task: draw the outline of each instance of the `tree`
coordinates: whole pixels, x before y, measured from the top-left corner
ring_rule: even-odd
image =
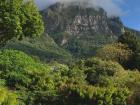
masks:
[[[138,37],[134,34],[130,32],[126,32],[121,36],[119,37],[118,42],[120,42],[127,45],[129,48],[130,49],[133,51],[133,54],[131,58],[128,62],[126,66],[128,66],[126,67],[132,69],[136,69],[136,68],[140,70],[140,38]]]
[[[118,42],[123,43],[121,44],[126,44],[133,52],[140,51],[140,43],[137,36],[133,33],[131,32],[126,32],[118,38]]]
[[[24,0],[18,0],[18,3],[17,0],[1,0],[0,3],[0,44],[6,43],[6,42],[14,37],[16,37],[18,39],[22,39],[24,37],[28,37],[26,36],[32,37],[39,36],[43,33],[44,29],[42,20],[40,15],[35,5],[32,0],[28,0],[26,3]]]
[[[129,68],[134,69],[138,69],[140,72],[140,52],[136,52],[135,54],[134,52],[132,59],[130,60],[128,66],[129,64]]]

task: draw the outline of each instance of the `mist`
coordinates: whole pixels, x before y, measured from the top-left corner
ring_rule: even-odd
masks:
[[[92,7],[97,9],[98,8],[102,8],[106,11],[108,16],[110,17],[115,16],[119,16],[123,15],[124,12],[123,11],[120,7],[120,5],[125,1],[123,0],[35,0],[35,2],[38,8],[41,10],[46,8],[53,4],[57,3],[58,2],[62,3],[66,5],[67,5],[72,2],[78,3],[84,6],[88,7]]]

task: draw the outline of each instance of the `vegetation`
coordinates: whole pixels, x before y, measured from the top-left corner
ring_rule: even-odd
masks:
[[[0,44],[3,44],[14,37],[16,37],[18,39],[22,39],[22,38],[27,36],[31,37],[40,36],[44,31],[43,23],[41,17],[32,0],[28,0],[26,3],[24,0],[18,0],[18,3],[17,0],[1,0],[0,5],[0,38]]]
[[[110,61],[106,62],[96,58],[89,59],[75,65],[67,66],[62,64],[56,63],[51,63],[47,65],[46,64],[42,64],[34,60],[30,57],[22,52],[21,52],[14,50],[4,50],[0,52],[0,56],[1,80],[5,81],[5,86],[13,90],[19,95],[20,99],[24,100],[24,104],[28,103],[33,104],[47,104],[45,103],[52,104],[58,104],[58,102],[64,105],[66,104],[70,105],[73,104],[77,105],[78,104],[89,104],[89,105],[93,103],[103,105],[103,103],[106,103],[106,105],[111,104],[109,105],[114,105],[113,103],[117,104],[115,105],[125,104],[127,98],[130,94],[130,90],[121,84],[126,82],[123,81],[126,81],[124,77],[126,75],[127,78],[127,73],[118,63],[114,63]],[[25,98],[22,97],[23,93]],[[85,103],[82,102],[85,100]],[[20,93],[23,92],[22,94]]]
[[[75,56],[74,57],[67,51],[57,45],[52,38],[47,35],[41,36],[40,38],[22,38],[27,36],[32,37],[36,36],[41,35],[44,29],[42,21],[40,16],[37,10],[32,1],[27,2],[12,0],[2,0],[0,3],[0,13],[2,13],[0,17],[0,32],[1,36],[0,38],[1,44],[3,44],[8,41],[9,41],[5,46],[0,49],[0,105],[139,105],[140,93],[140,41],[138,37],[131,33],[127,32],[120,36],[116,42],[111,42],[107,44],[98,42],[96,47],[96,49],[94,45],[88,45],[86,46],[87,41],[90,43],[93,39],[86,36],[88,40],[83,42],[82,38],[78,41],[72,38],[70,39],[74,44],[65,46],[67,50],[74,52]],[[101,39],[101,36],[96,36],[93,38],[99,38],[100,40],[104,40],[104,37]],[[67,33],[65,33],[65,38],[70,37]],[[16,39],[23,39],[22,42]],[[64,38],[63,34],[61,38]],[[92,47],[92,50],[89,48]],[[98,49],[95,51],[93,50]]]
[[[140,38],[138,37],[134,34],[130,32],[125,32],[125,34],[119,37],[118,42],[120,42],[128,46],[130,50],[132,50],[133,51],[131,59],[130,59],[126,65],[128,68],[134,69],[138,68],[136,69],[140,69],[140,58],[139,60],[140,54]]]
[[[45,34],[43,35],[38,38],[24,38],[22,39],[24,40],[20,41],[16,39],[14,39],[8,42],[3,48],[4,49],[12,49],[21,51],[26,53],[36,59],[38,59],[43,62],[56,61],[63,62],[67,62],[65,63],[72,61],[72,55],[66,50],[65,50],[56,44],[55,42],[49,35]]]
[[[133,52],[131,52],[133,51],[129,49],[128,46],[121,43],[112,43],[114,44],[110,44],[103,46],[100,50],[99,48],[96,52],[96,56],[102,59],[107,60],[115,61],[120,63],[121,64],[125,64],[131,57]]]
[[[0,96],[0,104],[3,105],[18,105],[17,98],[16,94],[10,91],[9,91],[5,88],[1,87],[0,90],[1,95]]]

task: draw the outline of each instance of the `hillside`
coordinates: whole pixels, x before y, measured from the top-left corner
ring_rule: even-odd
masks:
[[[51,37],[46,34],[42,35],[39,39],[38,37],[36,38],[30,39],[32,38],[25,38],[21,41],[19,41],[15,39],[14,39],[7,43],[5,47],[3,48],[6,49],[13,49],[25,52],[26,53],[35,58],[39,59],[44,62],[52,61],[56,60],[62,62],[67,62],[67,61],[72,59],[72,57],[70,53],[57,45]]]

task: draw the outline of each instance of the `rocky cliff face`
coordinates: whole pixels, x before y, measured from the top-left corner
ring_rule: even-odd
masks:
[[[73,34],[74,35],[87,34],[91,33],[89,34],[104,34],[102,33],[106,34],[110,34],[112,33],[108,26],[106,21],[104,20],[106,20],[106,16],[102,15],[93,15],[95,16],[91,15],[87,15],[89,14],[82,15],[78,14],[79,15],[76,15],[72,23],[73,24],[68,24],[66,27],[66,32]]]
[[[107,35],[111,35],[115,34],[117,35],[121,33],[121,28],[122,30],[123,26],[119,18],[108,18],[106,12],[102,9],[96,10],[93,8],[84,8],[80,6],[73,6],[71,5],[66,7],[62,4],[56,3],[58,4],[53,5],[46,9],[47,10],[42,11],[43,18],[45,22],[46,28],[46,32],[51,33],[57,32],[61,32],[63,31],[68,33],[72,35],[78,35],[76,36],[83,35],[100,35],[98,34]],[[115,29],[115,30],[113,29],[114,27]]]

